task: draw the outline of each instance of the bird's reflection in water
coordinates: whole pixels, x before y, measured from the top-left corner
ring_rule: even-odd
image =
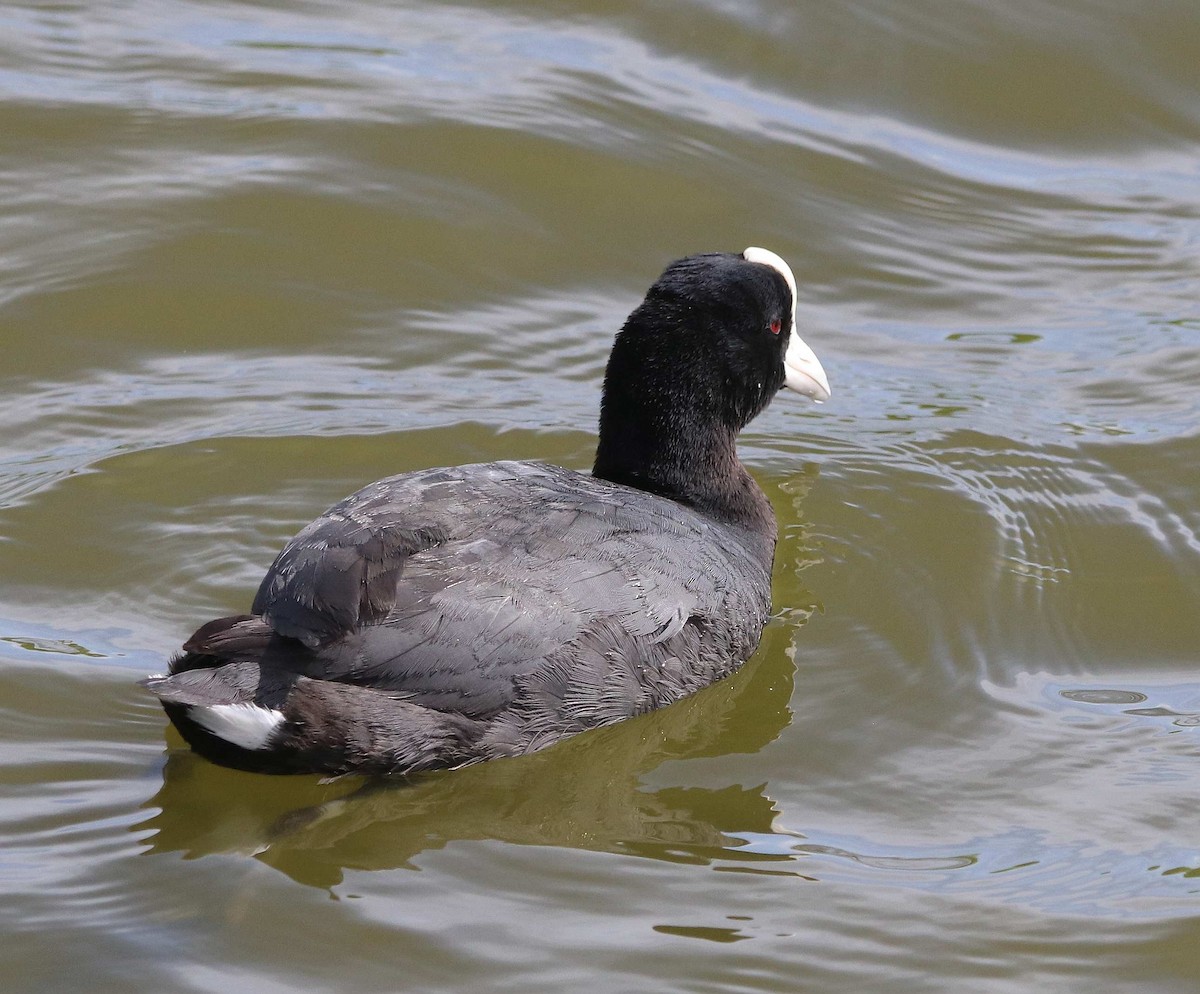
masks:
[[[135,828],[155,830],[147,842],[150,853],[181,852],[190,858],[221,852],[247,852],[303,883],[327,889],[341,882],[343,870],[407,867],[418,854],[457,840],[499,840],[511,843],[633,853],[653,858],[696,861],[737,858],[738,833],[768,833],[776,810],[762,788],[677,786],[648,789],[642,779],[666,761],[757,751],[777,737],[789,722],[793,669],[787,648],[795,623],[775,622],[767,628],[758,654],[733,677],[661,711],[571,739],[540,753],[397,782],[351,779],[322,783],[312,777],[275,777],[241,773],[217,767],[180,748],[172,751],[164,768],[162,788],[145,806],[158,811]],[[777,860],[785,857],[747,854],[747,858]]]

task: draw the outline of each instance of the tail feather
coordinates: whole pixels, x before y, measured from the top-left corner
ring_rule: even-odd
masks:
[[[273,641],[279,638],[262,618],[249,615],[237,615],[213,620],[200,627],[183,645],[183,653],[173,658],[170,664],[170,673],[174,674],[189,670],[208,668],[239,660],[260,660],[268,651]]]
[[[176,670],[169,675],[148,677],[140,683],[166,703],[194,706],[214,706],[257,702],[274,704],[280,702],[286,695],[286,688],[280,680],[276,693],[264,695],[261,691],[277,689],[263,686],[262,672],[257,662],[241,661],[213,667]]]
[[[402,694],[304,676],[305,663],[314,657],[295,640],[278,635],[260,618],[240,615],[207,623],[187,641],[183,654],[171,662],[169,675],[146,677],[141,683],[159,698],[169,718],[192,748],[215,762],[241,769],[277,773],[299,772],[401,774],[470,762],[484,723],[415,704]]]

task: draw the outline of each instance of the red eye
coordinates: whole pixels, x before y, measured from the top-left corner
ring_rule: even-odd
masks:
[[[772,334],[777,335],[780,333],[781,327],[781,321],[778,319],[773,319],[770,323],[769,327]]]

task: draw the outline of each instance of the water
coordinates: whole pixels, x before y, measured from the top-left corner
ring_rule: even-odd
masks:
[[[6,5],[0,12],[0,862],[5,983],[13,991],[954,991],[1193,991],[1200,964],[1200,846],[1194,820],[1200,780],[1200,305],[1200,10],[1191,0],[788,3],[337,5],[133,1],[106,5]],[[742,450],[780,514],[775,620],[746,670],[690,701],[531,757],[432,777],[404,790],[238,774],[194,759],[135,681],[162,664],[200,620],[244,610],[278,545],[328,504],[375,477],[425,466],[511,457],[590,465],[600,376],[612,333],[665,263],[686,252],[765,245],[791,261],[803,289],[802,330],[829,370],[835,399],[820,409],[783,396],[745,435]]]

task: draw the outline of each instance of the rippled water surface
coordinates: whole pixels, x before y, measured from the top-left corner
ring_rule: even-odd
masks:
[[[0,943],[9,991],[833,991],[864,992],[1195,991],[1200,967],[1200,372],[1200,9],[1193,0],[911,0],[376,5],[135,1],[0,7]],[[136,680],[154,671],[200,620],[244,610],[277,546],[330,502],[380,475],[505,456],[590,465],[600,377],[612,333],[666,262],[687,252],[766,245],[789,259],[801,284],[803,333],[826,362],[835,398],[821,408],[783,397],[744,435],[742,453],[778,508],[777,615],[753,661],[736,677],[672,708],[528,757],[431,777],[404,789],[227,772],[189,755]]]

